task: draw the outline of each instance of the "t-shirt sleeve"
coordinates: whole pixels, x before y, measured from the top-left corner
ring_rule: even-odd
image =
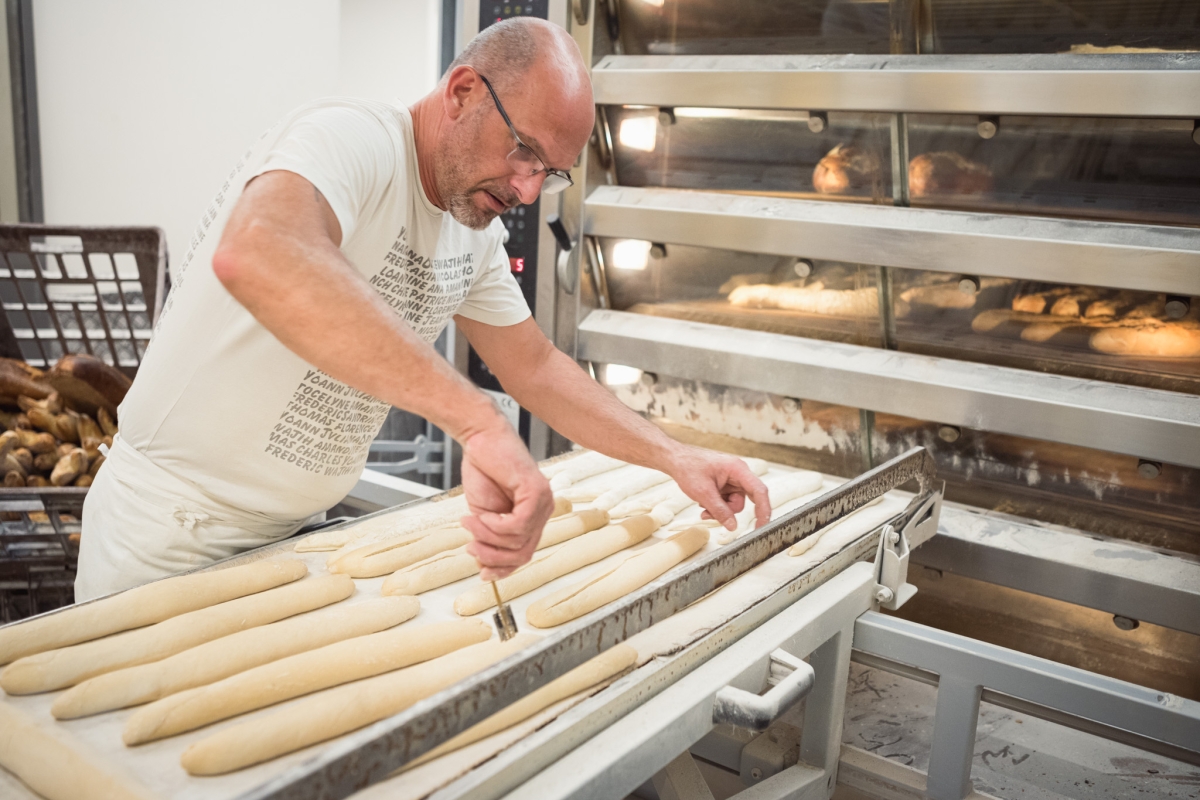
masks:
[[[396,147],[383,122],[366,110],[343,106],[331,106],[306,111],[292,120],[252,177],[274,170],[286,170],[304,177],[323,195],[338,219],[343,246],[352,237],[359,219],[378,203],[395,175]]]
[[[499,327],[505,327],[517,324],[530,317],[531,313],[520,287],[511,271],[508,256],[497,235],[496,243],[482,273],[474,282],[467,296],[459,307],[456,313],[476,321]]]

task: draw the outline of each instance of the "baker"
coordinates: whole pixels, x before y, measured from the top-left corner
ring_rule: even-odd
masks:
[[[766,489],[740,459],[676,443],[620,403],[542,335],[509,269],[498,214],[571,185],[569,171],[593,131],[594,107],[588,74],[576,44],[562,29],[536,19],[495,23],[469,43],[433,91],[410,108],[359,99],[327,99],[304,106],[274,125],[240,160],[205,213],[178,268],[138,376],[120,408],[120,432],[86,499],[75,597],[82,601],[277,541],[342,499],[358,480],[371,443],[393,405],[426,418],[460,443],[472,552],[489,578],[503,576],[529,560],[554,503],[548,485],[512,427],[488,397],[459,374],[430,345],[452,319],[515,400],[571,440],[620,459],[664,471],[723,525],[751,498],[762,523],[770,515]]]

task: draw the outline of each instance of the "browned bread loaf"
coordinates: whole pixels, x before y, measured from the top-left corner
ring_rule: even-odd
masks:
[[[14,359],[0,358],[0,396],[15,398],[23,396],[38,399],[48,398],[52,391],[52,387],[43,382],[44,375],[41,371],[22,362]]]
[[[992,173],[986,166],[970,160],[955,152],[941,151],[918,155],[909,161],[909,188],[911,197],[916,198],[939,194],[981,194],[991,190],[993,183]]]
[[[100,408],[115,416],[117,407],[132,384],[130,379],[117,369],[92,356],[84,355],[67,355],[62,358],[46,376],[47,381],[74,409],[94,415]]]
[[[823,157],[815,167],[813,175],[813,186],[817,192],[829,194],[840,194],[869,189],[881,182],[882,176],[881,162],[877,154],[854,146],[839,144]]]

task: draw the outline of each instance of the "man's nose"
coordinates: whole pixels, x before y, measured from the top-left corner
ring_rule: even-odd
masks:
[[[513,188],[522,204],[527,205],[531,204],[539,197],[545,178],[545,172],[539,172],[530,176],[522,176],[514,173],[509,180],[509,184]]]

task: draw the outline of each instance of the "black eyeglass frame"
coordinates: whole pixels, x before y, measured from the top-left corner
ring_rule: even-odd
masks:
[[[556,194],[573,185],[573,181],[569,173],[554,168],[548,167],[538,154],[521,139],[515,127],[511,121],[489,80],[481,73],[475,70],[490,93],[496,108],[519,146],[514,151],[523,148],[541,165],[541,170],[533,173],[527,177],[543,172],[547,175],[543,183],[541,192],[545,194]],[[566,183],[560,184],[556,181],[550,181],[551,178],[557,178]],[[551,187],[547,187],[546,183],[551,183]]]

